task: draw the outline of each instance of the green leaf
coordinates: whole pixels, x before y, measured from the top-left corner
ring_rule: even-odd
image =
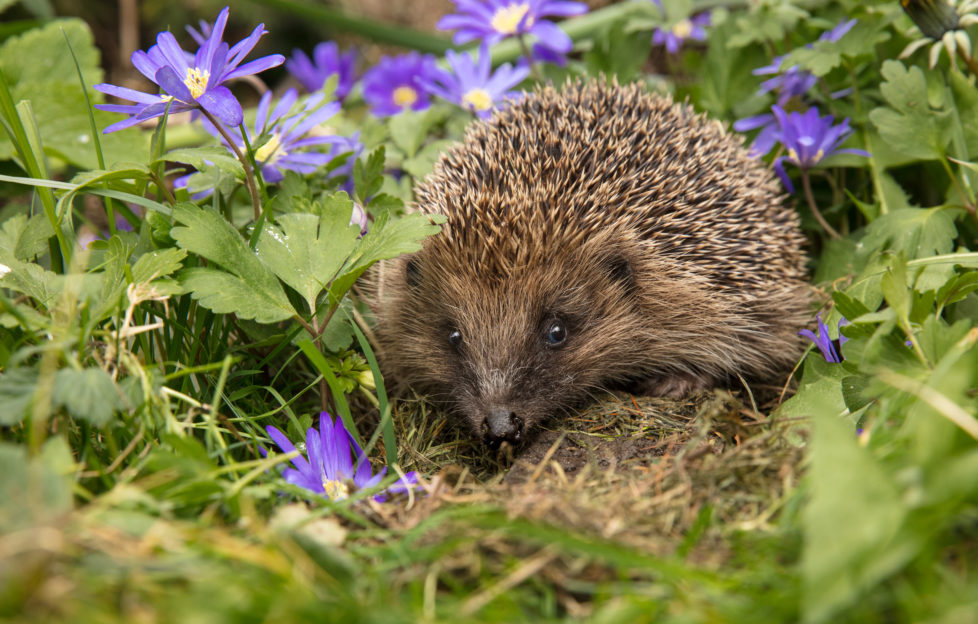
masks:
[[[354,182],[357,196],[363,204],[365,199],[375,194],[380,188],[383,182],[383,169],[385,162],[385,148],[381,146],[371,153],[365,162],[361,160],[357,160],[354,166]]]
[[[908,259],[917,259],[951,252],[957,233],[953,218],[949,210],[942,207],[923,209],[907,208],[894,211],[880,217],[867,226],[866,234],[860,241],[861,255],[866,256],[887,249],[906,254]]]
[[[959,119],[966,148],[968,153],[960,156],[967,159],[978,155],[978,116],[971,114],[978,109],[978,92],[968,79],[959,71],[949,71],[949,80],[956,108],[959,114]]]
[[[47,251],[47,241],[53,234],[50,223],[44,215],[38,214],[28,219],[26,215],[17,215],[6,220],[0,227],[0,260],[21,260],[26,261]]]
[[[878,128],[883,139],[899,152],[920,159],[938,159],[943,157],[949,140],[950,120],[948,111],[936,111],[929,106],[926,80],[920,68],[913,66],[908,70],[901,62],[888,60],[883,63],[881,73],[885,81],[879,88],[890,107],[877,107],[869,113],[870,121]]]
[[[880,287],[884,298],[888,304],[894,311],[900,324],[906,324],[910,311],[910,295],[907,285],[906,263],[905,258],[898,256],[893,258],[888,269],[881,278]]]
[[[870,385],[871,378],[865,375],[852,375],[844,377],[841,381],[842,392],[845,404],[851,413],[855,413],[873,400],[873,394],[867,391]]]
[[[374,221],[368,232],[361,240],[350,266],[356,268],[365,268],[380,260],[393,258],[403,254],[412,253],[420,250],[424,239],[441,231],[440,225],[447,220],[444,216],[436,214],[408,213],[399,217],[393,217],[388,213],[384,213]]]
[[[339,308],[330,320],[320,337],[320,342],[325,350],[336,353],[348,348],[353,340],[354,334],[351,326],[354,321],[350,320],[352,304],[350,298],[343,298],[339,304]]]
[[[854,25],[851,30],[837,41],[815,40],[808,45],[797,47],[786,56],[781,65],[783,69],[795,66],[807,70],[820,78],[841,65],[844,57],[853,58],[870,54],[874,46],[889,39],[891,35],[883,29],[887,25],[880,20],[861,20]]]
[[[871,312],[862,302],[855,299],[843,292],[837,291],[832,293],[832,298],[835,303],[838,310],[846,319],[854,319],[858,317]]]
[[[169,275],[180,269],[187,253],[184,249],[169,248],[161,250],[156,250],[142,255],[132,267],[132,277],[134,284],[147,283],[163,276]]]
[[[65,407],[74,418],[87,421],[96,426],[102,426],[109,422],[114,412],[125,407],[121,394],[110,376],[103,369],[94,367],[80,370],[69,368],[61,369],[56,373],[51,397],[53,405]]]
[[[643,65],[648,57],[651,46],[651,38],[646,31],[629,31],[630,20],[621,19],[607,25],[596,35],[593,47],[583,57],[591,75],[616,76],[621,83],[630,82],[638,78]]]
[[[810,497],[801,515],[805,539],[801,567],[804,591],[802,610],[806,622],[827,621],[916,554],[920,544],[916,534],[900,531],[906,512],[893,479],[866,449],[858,444],[853,425],[837,417],[832,406],[815,402],[812,407],[815,414],[809,473]]]
[[[0,426],[11,426],[18,425],[27,415],[27,410],[32,403],[36,388],[38,376],[37,372],[34,368],[16,367],[0,373],[0,403],[3,407],[0,411]]]
[[[438,140],[424,146],[417,155],[404,161],[402,164],[403,169],[416,179],[421,179],[428,175],[433,169],[435,164],[441,156],[444,151],[455,143],[449,140]]]
[[[948,281],[938,289],[936,298],[937,304],[940,308],[962,300],[971,292],[978,290],[978,271],[969,271],[969,272],[959,275]]]
[[[322,215],[295,213],[282,215],[277,219],[279,228],[267,222],[258,240],[256,254],[279,278],[298,292],[306,302],[310,313],[316,311],[316,299],[342,268],[347,258],[357,245],[360,232],[359,226],[349,224],[353,206],[327,210]]]
[[[740,14],[736,19],[737,28],[736,33],[730,40],[730,47],[743,47],[756,42],[763,43],[771,41],[780,41],[786,39],[791,32],[797,29],[798,23],[809,16],[807,11],[790,3],[784,2],[775,3],[758,3],[751,11]]]
[[[172,228],[170,233],[179,246],[218,264],[231,273],[225,273],[211,268],[185,270],[180,275],[180,280],[204,306],[216,312],[237,314],[264,322],[276,322],[294,315],[295,311],[277,278],[258,258],[238,232],[219,213],[187,203],[179,203],[173,207],[174,218],[183,225]],[[222,301],[222,289],[226,287],[228,296]]]
[[[204,171],[215,167],[221,171],[231,174],[240,179],[244,179],[244,171],[241,162],[230,152],[222,146],[203,146],[199,147],[177,149],[167,152],[158,162],[176,162],[189,164],[199,171]]]
[[[90,86],[102,81],[99,54],[88,26],[79,19],[57,20],[6,41],[0,48],[0,67],[10,84],[14,101],[30,100],[41,132],[46,152],[83,168],[92,169],[98,166],[87,107],[68,43],[77,57],[85,83]],[[145,154],[149,139],[136,128],[101,136],[102,151],[108,164],[122,160],[137,161]],[[120,119],[118,114],[94,111],[97,125],[103,128]],[[0,132],[0,160],[13,157],[14,150],[5,133]],[[105,100],[101,93],[89,90],[90,99],[96,104]]]
[[[846,408],[841,388],[841,380],[849,374],[841,364],[826,362],[818,349],[813,349],[806,358],[800,388],[796,394],[781,405],[777,412],[778,418],[809,418],[820,409],[831,409],[835,416],[842,414]]]
[[[405,158],[413,157],[429,135],[431,129],[443,120],[445,114],[439,111],[436,106],[421,112],[405,111],[390,118],[388,126],[393,144],[404,153]]]
[[[53,437],[45,443],[40,456],[28,457],[26,446],[0,443],[0,525],[7,535],[21,529],[41,526],[72,510],[72,480],[64,464],[72,465],[71,452],[63,438]]]
[[[77,82],[77,73],[65,41],[66,36],[76,54],[86,84],[95,84],[103,81],[98,50],[94,45],[94,38],[88,26],[81,19],[60,19],[6,41],[0,48],[0,67],[11,84],[23,83],[56,82],[68,83]]]
[[[190,268],[182,271],[179,275],[180,283],[202,306],[220,314],[232,313],[244,319],[252,319],[261,323],[272,323],[285,320],[296,314],[279,286],[281,301],[276,297],[280,296],[256,289],[252,283],[238,276],[214,269],[204,268]]]
[[[371,212],[375,214],[380,214],[384,212],[389,212],[393,214],[398,214],[404,211],[404,202],[398,197],[383,193],[379,193],[371,199],[370,208]]]
[[[338,278],[333,283],[330,288],[330,301],[338,301],[366,269],[378,261],[396,257],[403,254],[418,251],[424,239],[441,231],[440,224],[446,220],[442,215],[414,213],[409,213],[399,217],[393,217],[388,213],[384,213],[371,224],[369,231],[362,239]]]
[[[63,290],[66,277],[45,269],[38,264],[7,260],[10,271],[0,277],[0,286],[29,295],[45,308],[51,308]]]

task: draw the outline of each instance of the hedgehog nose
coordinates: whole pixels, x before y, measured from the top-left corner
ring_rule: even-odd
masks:
[[[523,432],[523,420],[507,407],[495,406],[489,408],[489,414],[482,423],[483,440],[491,446],[497,446],[504,441],[515,443],[519,441]]]

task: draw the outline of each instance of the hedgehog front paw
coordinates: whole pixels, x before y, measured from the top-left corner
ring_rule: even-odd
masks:
[[[677,374],[657,376],[649,378],[638,384],[636,389],[638,393],[651,396],[656,396],[677,399],[709,389],[714,385],[712,378],[688,373],[684,374],[678,373]]]

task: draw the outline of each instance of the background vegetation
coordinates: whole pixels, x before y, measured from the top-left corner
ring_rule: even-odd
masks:
[[[415,3],[405,12],[383,3],[285,0],[234,3],[224,39],[233,46],[263,21],[267,31],[248,60],[312,49],[324,36],[357,50],[357,84],[316,136],[339,137],[312,147],[314,172],[280,169],[261,149],[284,137],[254,119],[266,86],[277,101],[301,82],[281,64],[229,85],[249,131],[239,159],[189,113],[166,114],[106,135],[102,130],[129,117],[92,108],[107,101],[100,84],[158,93],[129,61],[169,28],[186,51],[198,49],[184,26],[214,21],[222,3],[119,2],[110,12],[103,3],[0,0],[0,390],[0,617],[10,621],[496,621],[590,619],[597,621],[973,622],[978,618],[978,328],[978,221],[974,187],[978,160],[978,93],[971,47],[973,3],[761,0],[757,2],[591,2],[588,12],[559,23],[575,42],[565,64],[537,63],[542,81],[603,74],[648,85],[746,132],[745,141],[783,173],[810,239],[811,269],[824,328],[784,388],[733,388],[678,401],[612,395],[549,430],[519,456],[489,454],[421,396],[389,401],[371,349],[371,320],[355,281],[372,263],[416,249],[440,221],[404,212],[415,184],[475,117],[456,101],[436,97],[422,110],[380,116],[361,76],[409,48],[441,56],[452,44],[451,33],[434,28],[441,16],[459,10],[450,2]],[[269,424],[299,445],[324,408],[352,432],[374,464],[392,468],[380,485],[336,500],[284,481]],[[339,99],[335,77],[288,111],[306,120]],[[422,484],[408,493],[373,497],[396,480],[395,469],[418,471]],[[524,50],[512,36],[492,47],[494,63],[516,62]],[[529,75],[515,88],[529,90],[538,78]]]

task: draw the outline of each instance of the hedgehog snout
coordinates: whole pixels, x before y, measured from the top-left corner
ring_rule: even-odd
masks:
[[[523,435],[524,421],[508,406],[495,405],[489,407],[488,414],[482,421],[481,427],[484,442],[491,446],[497,446],[504,441],[514,444],[520,441]]]

